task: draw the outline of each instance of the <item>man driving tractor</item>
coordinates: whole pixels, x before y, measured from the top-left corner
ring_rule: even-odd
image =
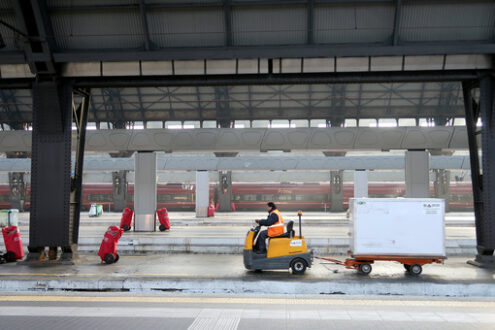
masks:
[[[267,210],[269,214],[266,220],[258,219],[254,221],[261,226],[266,226],[269,228],[260,232],[256,242],[255,248],[257,253],[266,253],[266,239],[269,237],[275,237],[284,234],[284,221],[282,216],[276,205],[272,202],[267,203],[267,204]]]

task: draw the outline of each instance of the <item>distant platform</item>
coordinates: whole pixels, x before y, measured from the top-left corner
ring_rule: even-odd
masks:
[[[266,217],[267,212],[240,212],[216,213],[215,217],[209,218],[196,218],[194,212],[170,212],[171,230],[164,232],[157,231],[153,232],[125,232],[119,243],[119,253],[123,255],[157,254],[162,253],[242,254],[245,234],[254,224],[254,219]],[[302,230],[309,247],[319,254],[346,255],[349,248],[349,220],[344,213],[305,212],[302,219],[303,223]],[[476,252],[474,217],[473,213],[448,213],[446,217],[446,250],[448,256],[474,256]],[[101,217],[90,218],[85,211],[81,215],[81,222],[78,251],[83,254],[96,254],[106,229],[111,225],[119,225],[121,213],[104,213]],[[26,249],[29,241],[29,213],[20,213],[20,226],[23,242]],[[283,213],[287,221],[292,220],[296,221],[295,230],[298,231],[296,212]],[[4,249],[1,239],[0,250]]]

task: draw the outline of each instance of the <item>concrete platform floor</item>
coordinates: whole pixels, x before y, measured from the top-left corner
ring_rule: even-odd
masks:
[[[144,293],[122,292],[101,293],[89,292],[56,292],[4,293],[0,297],[0,324],[3,329],[72,330],[86,329],[99,330],[117,329],[122,330],[147,329],[234,330],[271,329],[275,330],[294,329],[426,329],[430,330],[457,329],[492,329],[495,322],[495,302],[493,298],[471,297],[418,297],[396,296],[295,295],[251,294],[191,294],[154,292]]]
[[[243,257],[238,255],[199,254],[166,254],[168,255],[121,256],[119,262],[111,265],[102,264],[97,256],[83,255],[75,265],[62,265],[56,262],[16,263],[0,265],[0,291],[47,291],[58,290],[81,291],[153,291],[203,293],[244,293],[303,294],[400,295],[427,296],[477,296],[495,297],[495,270],[482,269],[466,264],[467,258],[449,258],[442,264],[424,265],[422,274],[417,278],[405,272],[401,264],[393,262],[378,262],[374,264],[372,273],[368,276],[360,275],[355,271],[328,262],[315,259],[313,267],[301,276],[292,275],[289,270],[255,272],[246,270],[243,265]]]
[[[36,292],[34,293],[3,293],[0,297],[0,323],[2,329],[71,330],[145,329],[202,330],[247,330],[268,328],[272,330],[298,329],[426,329],[430,330],[457,329],[492,329],[495,322],[495,302],[493,298],[469,297],[346,296],[342,295],[202,294],[165,293],[161,292],[140,293],[126,292],[112,293],[78,292]]]

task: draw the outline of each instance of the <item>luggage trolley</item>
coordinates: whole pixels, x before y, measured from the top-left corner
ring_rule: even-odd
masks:
[[[447,257],[430,257],[426,256],[424,257],[402,256],[381,256],[361,255],[359,256],[352,256],[344,261],[323,257],[315,257],[315,258],[331,262],[335,264],[343,266],[349,269],[356,269],[360,274],[367,275],[371,273],[372,269],[371,265],[376,261],[393,261],[401,263],[409,274],[416,276],[419,276],[422,272],[422,266],[426,264],[437,263],[442,264]]]
[[[372,264],[376,261],[392,261],[401,263],[409,274],[416,276],[421,275],[423,264],[442,263],[446,258],[445,247],[444,200],[431,198],[353,198],[349,200],[350,216],[350,248],[347,254],[351,256],[344,261],[335,259],[319,257],[320,259],[332,262],[350,269],[356,269],[362,274],[370,274],[372,270]]]

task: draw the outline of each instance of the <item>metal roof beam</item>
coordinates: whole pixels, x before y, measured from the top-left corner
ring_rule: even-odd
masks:
[[[314,6],[315,0],[307,0],[307,44],[314,44]]]
[[[231,10],[232,4],[231,0],[224,0],[224,6],[223,4],[224,10],[225,30],[225,45],[229,47],[232,46],[232,14]]]
[[[394,46],[398,45],[400,41],[399,32],[401,25],[401,18],[402,0],[395,0],[395,6],[394,21],[394,25],[392,39],[392,45]]]
[[[168,76],[104,77],[87,77],[74,79],[74,87],[81,87],[104,88],[107,87],[142,87],[173,86],[177,87],[184,86],[220,86],[261,85],[289,85],[312,84],[337,84],[360,83],[401,82],[449,81],[475,80],[478,76],[478,72],[473,70],[458,70],[446,71],[414,71],[392,72],[356,72],[324,74],[280,74],[274,75],[270,74],[250,75],[212,75],[208,76],[204,75],[198,76]],[[1,84],[3,80],[0,80],[0,88],[4,88]],[[7,83],[5,88],[9,88]]]
[[[384,45],[380,43],[361,43],[349,45],[320,44],[306,45],[268,45],[262,46],[208,47],[167,48],[151,51],[139,51],[127,49],[87,51],[70,51],[54,53],[54,60],[59,63],[74,62],[109,61],[140,61],[185,60],[263,58],[291,58],[336,57],[398,56],[419,55],[448,55],[491,54],[495,53],[495,46],[493,42],[474,41],[454,42],[421,42],[396,45]]]
[[[25,37],[26,41],[24,45],[24,52],[26,57],[25,62],[29,64],[31,72],[35,74],[48,75],[54,75],[59,71],[53,60],[52,53],[56,46],[52,27],[45,0],[36,1],[24,0],[12,1],[16,17],[20,30],[25,31]]]
[[[146,51],[152,50],[151,49],[151,43],[152,45],[150,38],[148,22],[147,20],[146,7],[144,0],[140,0],[139,3],[140,16],[144,34],[144,46]]]

